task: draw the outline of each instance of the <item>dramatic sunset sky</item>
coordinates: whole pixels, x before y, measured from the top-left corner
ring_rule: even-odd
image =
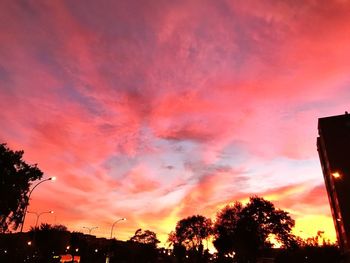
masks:
[[[45,182],[33,192],[29,210],[38,212],[54,210],[54,214],[41,215],[40,222],[65,224],[70,230],[87,232],[83,227],[99,226],[92,234],[109,238],[112,222],[126,216],[127,221],[118,223],[114,233],[119,239],[126,240],[139,228],[155,230],[163,244],[178,220],[198,213],[214,219],[217,209],[235,200],[245,201],[249,196],[258,195],[270,200],[278,207],[288,211],[296,221],[295,233],[303,236],[314,235],[321,229],[333,240],[335,235],[316,147],[318,117],[343,114],[350,106],[350,0],[263,1],[186,0],[172,1],[155,0],[113,1],[33,1],[1,0],[0,6],[0,142],[5,143],[13,150],[25,150],[24,161],[38,165],[46,177],[57,176],[57,182]],[[35,216],[28,214],[24,230],[35,223]]]

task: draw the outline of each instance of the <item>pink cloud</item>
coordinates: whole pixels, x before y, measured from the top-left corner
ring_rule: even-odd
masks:
[[[198,213],[213,214],[219,205],[234,199],[242,199],[249,195],[246,191],[256,188],[259,194],[275,197],[274,201],[299,215],[308,211],[329,216],[328,205],[315,164],[307,161],[318,159],[315,144],[318,117],[342,113],[348,105],[349,65],[349,6],[343,1],[322,2],[306,1],[301,5],[292,1],[238,2],[214,1],[171,3],[106,2],[97,6],[88,2],[83,6],[73,2],[39,3],[18,3],[11,1],[2,1],[0,15],[6,23],[0,34],[3,50],[0,54],[0,116],[1,120],[0,139],[14,149],[24,149],[27,162],[37,163],[47,176],[59,177],[56,186],[45,186],[32,200],[33,209],[41,210],[50,207],[58,211],[57,218],[75,226],[84,221],[99,219],[104,228],[100,233],[108,235],[109,222],[119,216],[129,217],[130,221],[123,225],[125,229],[124,237],[138,228],[138,224],[149,225],[164,231],[180,216],[186,216],[195,209]],[[283,168],[288,175],[296,161],[306,162],[313,174],[306,174],[304,181],[297,175],[293,186],[282,177],[274,177],[274,171]],[[276,181],[268,192],[252,175]],[[277,166],[277,160],[286,165]],[[231,149],[235,154],[226,154]],[[261,169],[258,174],[254,167]],[[75,208],[72,204],[82,204]]]
[[[148,170],[146,167],[142,166],[138,166],[134,168],[123,178],[123,183],[125,188],[127,188],[127,192],[136,193],[148,192],[149,191],[156,190],[160,185],[161,184],[153,179],[152,178],[152,171]]]

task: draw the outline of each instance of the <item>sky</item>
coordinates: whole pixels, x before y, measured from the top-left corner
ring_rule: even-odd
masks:
[[[235,200],[244,202],[255,194],[273,202],[275,206],[289,212],[296,221],[295,233],[304,237],[314,235],[321,229],[331,241],[336,239],[316,146],[318,118],[343,114],[348,108],[350,97],[350,0],[261,1],[188,0],[170,1],[157,0],[111,1],[36,1],[1,0],[0,8],[0,142],[15,150],[24,150],[24,160],[39,167],[44,173],[44,178],[57,177],[56,182],[48,181],[34,190],[28,210],[34,212],[55,211],[40,217],[40,222],[64,224],[71,230],[87,232],[86,227],[99,227],[91,233],[101,237],[109,237],[112,223],[122,217],[128,219],[117,223],[112,236],[122,240],[128,240],[138,228],[154,230],[164,245],[168,234],[180,219],[197,214],[215,219],[216,211]],[[28,213],[24,230],[35,223],[35,215]]]

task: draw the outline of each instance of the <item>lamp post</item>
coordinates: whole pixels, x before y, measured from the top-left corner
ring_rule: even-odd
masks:
[[[121,218],[117,220],[113,223],[111,228],[110,239],[112,239],[113,233],[113,229],[115,225],[116,224],[121,221],[123,221],[127,219],[125,218]],[[111,252],[111,248],[110,246],[109,251],[106,256],[106,260],[105,263],[109,263],[110,262]]]
[[[113,231],[113,229],[116,223],[118,223],[118,222],[126,220],[126,218],[121,218],[117,220],[112,224],[112,226],[110,235],[110,239],[112,239]]]
[[[56,179],[56,177],[51,177],[49,178],[48,178],[37,183],[30,191],[28,197],[28,201],[25,208],[22,221],[21,223],[21,227],[20,232],[23,232],[23,228],[28,207],[30,198],[32,193],[37,186],[47,181],[55,181]]]
[[[90,236],[91,234],[91,233],[93,229],[97,229],[98,227],[97,226],[93,227],[87,227],[83,226],[83,228],[88,229],[89,233]]]
[[[31,212],[29,211],[26,213],[31,213],[36,215],[36,220],[35,227],[36,229],[39,221],[39,217],[43,214],[47,214],[49,213],[51,214],[55,212],[53,211],[47,211],[39,213],[35,212]]]

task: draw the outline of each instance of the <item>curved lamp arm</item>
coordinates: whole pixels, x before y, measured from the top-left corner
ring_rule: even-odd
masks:
[[[118,223],[118,222],[126,220],[126,218],[121,218],[117,220],[112,224],[112,226],[110,235],[110,239],[112,239],[113,231],[113,229],[116,223]]]
[[[37,186],[47,181],[51,181],[49,180],[55,181],[56,179],[56,177],[51,177],[46,179],[45,179],[37,183],[30,191],[28,197],[28,201],[25,207],[25,208],[21,224],[21,227],[20,232],[23,232],[23,228],[26,215],[28,206],[29,205],[29,201],[32,193]]]

